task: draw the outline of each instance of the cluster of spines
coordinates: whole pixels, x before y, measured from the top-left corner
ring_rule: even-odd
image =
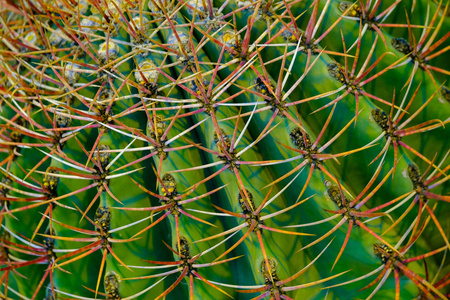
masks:
[[[17,34],[4,41],[6,62],[1,67],[6,77],[2,91],[2,105],[8,117],[2,118],[3,171],[2,190],[4,234],[2,241],[2,293],[6,295],[25,293],[32,298],[45,291],[46,295],[91,296],[99,294],[112,299],[136,297],[148,293],[160,298],[172,293],[186,293],[178,284],[187,276],[189,297],[214,294],[223,298],[238,290],[278,298],[298,297],[293,291],[315,285],[324,288],[328,279],[340,286],[365,272],[346,272],[342,255],[356,225],[382,244],[374,246],[384,265],[380,284],[369,294],[373,297],[387,279],[388,269],[395,272],[396,298],[400,296],[400,270],[426,295],[442,297],[443,283],[433,285],[405,267],[404,257],[412,246],[432,257],[448,248],[448,231],[435,213],[438,201],[430,208],[428,200],[450,201],[440,188],[448,179],[445,153],[430,159],[428,147],[419,152],[399,137],[411,135],[428,136],[424,131],[443,128],[448,119],[429,118],[423,109],[448,111],[448,103],[432,104],[440,96],[446,98],[445,90],[435,77],[449,72],[427,63],[430,53],[399,39],[391,39],[394,50],[407,56],[383,65],[387,35],[374,13],[379,4],[362,7],[327,2],[314,1],[310,13],[305,2],[237,1],[214,6],[212,1],[152,1],[133,4],[118,1],[55,5],[30,0],[23,12],[35,17],[21,22],[14,4],[4,18],[3,35],[9,29]],[[395,67],[408,67],[411,60],[412,75],[401,82],[407,86],[403,101],[388,101],[362,87],[382,80]],[[339,254],[328,261],[314,245],[336,232],[348,220],[349,225],[342,245],[326,248]],[[134,265],[128,254],[140,246],[145,260],[153,264],[180,266],[173,271],[147,274],[159,266]],[[315,238],[299,237],[300,233],[281,229],[285,226],[300,227],[327,223],[335,219],[340,221],[330,230],[314,227]],[[445,246],[436,250],[419,243],[421,232],[437,228]],[[81,272],[86,264],[97,274],[64,287],[68,270]],[[34,291],[20,285],[21,270],[30,274],[29,266],[38,269]],[[340,147],[337,140],[368,131],[369,143],[351,142],[349,147]],[[419,90],[418,71],[434,89],[420,102],[415,99]],[[325,44],[334,50],[330,37],[339,28],[352,38],[344,37],[334,52],[319,47]],[[312,267],[318,258],[333,268],[341,257],[336,276]],[[361,40],[369,34],[366,27],[372,27],[376,42],[365,53]],[[428,167],[432,174],[425,181],[413,164],[406,167],[409,160]],[[309,17],[305,31],[300,30],[295,18],[307,10]],[[447,35],[439,40],[424,28],[433,50],[446,41]],[[327,28],[321,15],[334,10],[337,21]],[[394,204],[414,198],[405,213],[399,213]],[[372,148],[382,152],[374,159],[357,161]],[[364,174],[358,183],[351,169],[354,160]],[[308,284],[299,284],[306,265],[313,280]],[[442,22],[437,8],[432,20],[437,35]],[[398,174],[408,169],[414,190],[402,195],[412,185]],[[297,214],[300,198],[308,199],[304,214]],[[390,109],[390,117],[380,111],[368,98]],[[352,18],[359,20],[364,29],[350,30]],[[33,214],[40,218],[17,225],[16,221]],[[375,145],[379,132],[388,142],[380,148]],[[413,115],[402,125],[399,120],[416,105]],[[369,65],[372,55],[380,50],[379,61]],[[326,190],[334,205],[316,192]],[[230,43],[224,32],[241,36]],[[344,43],[352,42],[357,54],[353,54]],[[392,175],[391,192],[383,188]],[[209,265],[217,271],[196,272]],[[365,265],[353,256],[345,260]],[[417,205],[418,216],[407,214]],[[76,188],[78,180],[92,182]],[[72,246],[79,242],[91,242],[88,246]],[[44,57],[36,51],[48,47]],[[368,228],[361,218],[372,219]],[[361,258],[369,251],[360,246]],[[357,197],[349,197],[353,191],[362,191]],[[309,248],[313,250],[292,254],[296,250]],[[335,116],[345,114],[344,124]],[[381,189],[384,196],[377,200],[377,191]],[[408,235],[407,245],[397,250]],[[344,156],[344,164],[333,163]],[[177,280],[164,279],[174,273]],[[245,287],[258,282],[264,286]],[[401,146],[413,153],[400,152]],[[415,125],[404,129],[412,119]],[[383,15],[397,8],[392,5]],[[394,233],[395,225],[404,225]],[[197,262],[206,253],[204,263]],[[98,290],[103,281],[104,293]],[[45,243],[37,243],[40,235]]]

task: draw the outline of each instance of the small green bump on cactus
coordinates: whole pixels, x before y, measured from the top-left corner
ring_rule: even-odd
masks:
[[[413,50],[410,45],[408,41],[407,41],[403,38],[394,38],[391,40],[391,44],[394,48],[396,50],[406,55],[412,52]]]
[[[19,143],[21,143],[24,135],[18,131],[10,131],[9,134],[10,139],[14,142]],[[27,126],[27,121],[22,118],[18,118],[16,121],[16,126],[20,128],[21,127],[26,128]]]
[[[196,96],[198,100],[202,102],[202,105],[205,105],[204,101],[201,94],[201,89],[204,89],[210,85],[210,83],[209,81],[205,79],[201,84],[197,84],[197,82],[195,81],[190,81],[189,84],[189,88],[193,91]]]
[[[345,202],[347,202],[344,195],[344,199],[342,198],[343,193],[342,192],[337,185],[328,180],[326,180],[325,179],[324,184],[326,188],[326,192],[329,198],[340,208],[342,208],[343,207]]]
[[[47,229],[46,234],[47,236],[44,237],[44,243],[45,249],[47,253],[46,254],[50,263],[52,261],[55,259],[56,259],[56,253],[54,252],[55,240],[54,238],[48,236],[55,236],[56,234],[55,230],[51,227]]]
[[[58,194],[56,192],[59,179],[56,175],[60,173],[59,172],[51,167],[50,166],[47,170],[43,179],[43,185],[46,190],[47,190],[50,197],[54,197]]]
[[[155,149],[157,150],[157,154],[159,158],[164,160],[168,158],[169,153],[164,150],[169,146],[166,142],[166,138],[162,139],[163,138],[168,126],[167,122],[162,119],[164,118],[160,115],[155,115],[152,119],[147,122],[147,136],[151,137],[158,145],[156,146],[152,144],[148,147],[153,151]]]
[[[189,43],[190,39],[189,40],[189,35],[181,31],[177,31],[176,33],[172,33],[168,39],[168,47],[178,53],[176,56],[177,60],[185,67],[189,69],[194,66],[194,55],[191,47]]]
[[[254,89],[259,93],[269,98],[270,99],[264,98],[264,100],[271,109],[273,111],[277,111],[278,116],[285,117],[284,113],[287,109],[286,105],[286,101],[281,99],[277,99],[277,97],[272,93],[275,93],[275,85],[271,80],[270,84],[270,87],[262,80],[258,77],[254,79],[253,85],[254,83]]]
[[[107,105],[109,105],[109,103],[104,103],[102,102],[107,102],[111,100],[115,95],[113,90],[111,88],[107,87],[102,89],[101,90],[98,97],[99,103],[101,107],[96,107],[100,110],[105,110]]]
[[[214,142],[219,149],[221,153],[230,151],[231,145],[231,141],[229,137],[221,127],[220,130],[220,134],[217,134],[217,132],[214,133]]]
[[[391,268],[395,268],[395,262],[397,261],[402,262],[405,258],[401,255],[398,254],[400,253],[395,252],[389,247],[385,245],[380,243],[377,243],[373,245],[374,252],[376,256],[377,256],[381,259],[382,263],[386,265],[389,261],[390,265]]]
[[[388,132],[390,127],[389,123],[389,119],[386,113],[380,109],[378,108],[371,110],[371,114],[373,118],[376,123],[383,131]]]
[[[140,17],[134,17],[130,22],[130,26],[136,33],[137,34],[131,37],[131,41],[133,45],[133,49],[139,51],[139,56],[142,57],[146,57],[149,55],[149,51],[146,49],[142,49],[142,46],[151,44],[149,43],[151,42],[147,39],[151,26],[150,22],[146,19],[145,18],[141,19]]]
[[[179,241],[179,245],[177,242],[176,247],[176,249],[179,254],[179,255],[181,258],[185,263],[189,261],[191,257],[190,252],[190,246],[188,241],[186,237],[180,236]]]
[[[140,67],[135,70],[135,77],[137,82],[142,85],[147,87],[148,86],[153,86],[155,83],[157,79],[159,73],[156,65],[153,61],[149,60],[148,60],[143,62],[138,66]]]
[[[159,143],[162,143],[161,138],[164,134],[166,130],[168,125],[166,121],[164,121],[162,116],[160,115],[155,115],[155,116],[151,121],[149,120],[147,124],[147,136],[149,136],[153,139]]]
[[[327,63],[327,68],[330,75],[331,76],[338,81],[344,85],[346,84],[346,78],[342,69],[342,67],[335,63],[329,63],[328,65]]]
[[[9,258],[10,252],[9,248],[4,245],[0,244],[0,259],[3,261],[7,261],[11,258]],[[11,234],[7,231],[2,231],[0,235],[0,240],[4,241],[5,243],[9,242],[11,238]]]
[[[3,176],[0,183],[0,196],[6,198],[8,194],[9,190],[9,186],[10,188],[12,184],[12,179],[6,176]],[[1,200],[3,204],[4,202],[6,206],[8,203],[8,201],[6,200]]]
[[[262,275],[264,279],[264,282],[267,287],[269,287],[270,293],[270,297],[277,297],[274,295],[278,295],[278,297],[281,295],[285,295],[285,292],[281,289],[285,286],[283,285],[278,283],[280,280],[277,273],[277,269],[278,265],[277,261],[273,258],[269,257],[266,262],[266,260],[261,261],[260,266],[260,270]]]
[[[111,219],[111,209],[107,207],[98,207],[96,211],[94,219],[94,223],[98,225],[97,232],[100,228],[104,236],[109,236],[110,225]]]
[[[277,262],[274,258],[268,258],[266,263],[266,261],[265,260],[261,261],[260,265],[261,267],[261,272],[263,276],[266,283],[267,284],[269,284],[275,281],[278,281],[277,270],[278,263]]]
[[[271,92],[270,94],[269,88],[260,78],[256,78],[254,81],[254,87],[256,91],[266,96],[272,97]],[[271,81],[270,85],[270,89],[273,91],[275,90],[275,86]]]
[[[166,10],[169,15],[170,15],[170,10],[174,7],[175,1],[176,0],[165,0],[161,1],[152,0],[148,1],[148,8],[151,12],[156,13],[163,13],[163,9]]]
[[[68,84],[71,85],[77,83],[81,75],[78,69],[80,69],[80,66],[76,64],[72,63],[68,63],[65,67],[65,71],[64,74]]]
[[[442,86],[440,91],[442,96],[444,100],[450,103],[450,89],[444,86]]]
[[[92,157],[95,162],[97,163],[99,162],[102,168],[104,168],[109,164],[111,156],[111,152],[109,152],[111,149],[109,145],[105,144],[100,144],[98,147],[97,151],[96,149]]]
[[[227,165],[230,171],[236,171],[240,169],[240,165],[238,162],[241,158],[237,155],[238,153],[235,148],[231,143],[231,139],[229,137],[221,127],[220,129],[220,134],[217,134],[217,132],[214,132],[214,142],[216,146],[219,150],[220,155],[218,158],[223,161],[224,165]]]
[[[298,39],[294,33],[296,32],[298,33],[302,33],[301,35],[302,37],[302,41],[299,43],[303,46],[305,46],[306,40],[306,38],[303,38],[304,32],[300,32],[297,30],[296,30],[295,26],[291,25],[289,27],[285,28],[285,29],[281,34],[284,40],[294,43],[298,43]],[[305,50],[304,48],[303,51]]]
[[[119,51],[119,47],[116,42],[110,41],[109,42],[105,42],[101,44],[100,44],[98,52],[99,55],[105,64],[109,62],[110,61],[114,60],[118,57]]]
[[[241,47],[242,41],[241,36],[231,29],[227,29],[221,33],[221,41],[228,47],[233,51],[235,51],[239,54],[242,50]]]
[[[361,17],[361,10],[358,4],[355,4],[351,2],[345,1],[340,1],[338,7],[340,11],[344,13],[345,12],[348,10],[347,16],[359,18]]]
[[[58,128],[66,128],[70,126],[72,122],[72,120],[71,118],[60,114],[56,114],[55,117],[56,124]]]
[[[263,225],[264,223],[259,213],[257,215],[256,212],[257,207],[255,205],[252,193],[246,189],[242,194],[244,194],[244,198],[240,192],[238,196],[238,201],[241,207],[243,212],[246,217],[245,221],[247,224],[248,228],[251,228],[254,223],[255,225],[253,232],[262,232],[262,230],[259,225]]]
[[[239,193],[238,196],[238,201],[241,207],[244,214],[252,214],[256,209],[255,203],[254,202],[253,195],[250,191],[246,189],[244,193]]]
[[[42,46],[42,39],[38,37],[34,31],[31,31],[26,35],[24,39],[28,45],[32,47],[33,48],[38,48]],[[23,48],[24,53],[26,49],[27,48]]]
[[[206,12],[204,1],[200,0],[189,0],[185,2],[188,7],[188,10],[187,10],[189,14],[193,15],[194,13],[198,15],[205,14]]]
[[[121,297],[119,293],[119,288],[120,280],[117,274],[113,272],[109,271],[111,272],[106,273],[104,279],[104,285],[107,296],[107,299],[112,300],[117,300],[121,299]]]
[[[302,131],[299,127],[295,127],[289,134],[290,137],[293,144],[299,149],[305,151],[310,151],[312,145],[310,137],[306,132],[302,132]]]
[[[83,40],[86,35],[89,38],[90,35],[95,34],[96,30],[100,30],[101,24],[101,23],[100,19],[96,16],[91,15],[93,16],[85,16],[80,22],[80,29],[79,38]]]
[[[407,170],[409,179],[410,179],[413,185],[413,188],[419,196],[422,201],[428,201],[428,199],[426,195],[424,195],[424,192],[429,192],[429,188],[428,187],[425,183],[422,177],[418,168],[415,164],[409,164]]]
[[[307,133],[302,131],[299,127],[295,127],[289,134],[291,141],[298,149],[302,151],[302,157],[306,160],[308,164],[315,167],[319,167],[322,163],[317,157],[317,154],[319,154],[318,148],[316,146],[313,150],[310,137]]]
[[[59,28],[52,32],[51,36],[49,38],[50,45],[55,49],[56,49],[61,46],[68,42],[70,42],[70,38],[60,29]]]
[[[178,193],[177,188],[177,184],[174,177],[170,174],[164,174],[162,178],[162,189],[161,187],[162,195],[165,196],[172,197],[177,195]]]

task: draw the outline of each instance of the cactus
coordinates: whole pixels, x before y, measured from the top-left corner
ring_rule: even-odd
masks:
[[[449,3],[442,0],[389,1],[285,0],[281,1],[143,0],[10,0],[1,3],[0,86],[0,299],[447,299],[450,295],[449,239],[450,107],[448,80],[450,74]]]

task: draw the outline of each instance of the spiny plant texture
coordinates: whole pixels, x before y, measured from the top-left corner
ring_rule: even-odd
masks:
[[[329,0],[3,0],[0,7],[0,299],[448,299],[450,295],[450,184],[450,85],[450,9],[448,0],[361,0],[353,2]]]

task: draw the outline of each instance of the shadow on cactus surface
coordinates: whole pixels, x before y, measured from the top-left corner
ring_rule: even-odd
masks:
[[[5,0],[0,7],[0,299],[448,299],[450,295],[450,88],[450,9],[448,0],[363,0],[352,2],[332,0],[178,0]]]

